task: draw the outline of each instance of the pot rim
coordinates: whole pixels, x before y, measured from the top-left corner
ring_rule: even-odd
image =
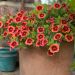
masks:
[[[15,48],[10,51],[10,47],[0,47],[0,53],[13,53],[17,52],[17,48],[16,50]]]

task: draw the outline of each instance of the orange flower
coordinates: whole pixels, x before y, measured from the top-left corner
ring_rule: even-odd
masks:
[[[23,15],[23,14],[19,12],[16,16],[18,17],[22,17]]]
[[[59,26],[58,25],[56,26],[52,26],[51,31],[54,32],[58,32],[59,30]]]
[[[72,21],[75,17],[75,13],[71,14],[70,13],[69,17]]]
[[[20,18],[22,17],[15,17],[14,22],[19,23],[20,23],[22,19]]]
[[[39,33],[43,33],[44,31],[44,27],[38,27],[37,32]]]
[[[28,20],[30,18],[27,16],[23,16],[22,19],[22,21]]]
[[[55,54],[49,51],[51,50],[48,50],[47,53],[48,56],[53,56]]]
[[[65,33],[69,33],[70,31],[70,29],[67,25],[63,27],[62,32]]]
[[[37,40],[36,43],[36,47],[40,47],[38,46],[44,47],[48,42],[48,40],[47,39],[43,39],[41,40]]]
[[[43,40],[45,36],[44,34],[38,34],[37,37],[38,40]]]
[[[62,6],[58,3],[55,3],[54,6],[55,9],[60,9],[61,7]]]
[[[65,4],[64,2],[62,5],[63,8],[66,8],[67,6],[66,2]]]
[[[67,21],[65,20],[61,20],[61,24],[63,25],[67,25]]]
[[[33,43],[33,39],[31,38],[27,38],[25,42],[26,45],[32,45]]]
[[[39,19],[41,19],[45,18],[46,14],[44,13],[40,13],[38,16]]]
[[[66,34],[65,37],[66,41],[69,42],[73,41],[74,39],[73,35]]]
[[[22,22],[22,26],[26,26],[27,24],[27,22]]]
[[[49,22],[52,24],[54,24],[54,17],[52,17],[46,20],[47,24]]]
[[[53,38],[55,40],[60,40],[62,36],[62,34],[60,33],[56,33]]]
[[[28,31],[23,31],[20,33],[21,37],[26,37],[28,35]]]
[[[4,30],[3,37],[5,37],[9,34],[5,31]]]
[[[26,12],[24,10],[20,10],[20,13],[24,14]]]
[[[51,44],[49,48],[50,52],[53,53],[59,52],[59,44]]]
[[[11,48],[14,48],[18,46],[18,42],[16,41],[12,41],[14,42],[10,42],[9,45]]]
[[[2,28],[3,24],[1,20],[0,23],[0,28]]]
[[[12,21],[13,23],[13,18],[11,18],[6,22],[10,24]]]
[[[15,29],[16,28],[12,26],[8,26],[8,31],[9,33],[13,33]]]
[[[40,11],[44,9],[44,6],[42,5],[38,5],[36,8],[37,11]]]
[[[38,39],[36,42],[36,47],[40,47],[40,41]]]

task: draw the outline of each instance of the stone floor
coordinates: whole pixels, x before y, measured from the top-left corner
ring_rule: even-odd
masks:
[[[19,75],[19,70],[18,70],[14,72],[0,72],[0,75]],[[75,75],[75,73],[74,71],[72,75]]]
[[[19,75],[19,70],[18,70],[14,72],[0,72],[0,75]]]
[[[75,72],[73,72],[72,75],[75,75]]]

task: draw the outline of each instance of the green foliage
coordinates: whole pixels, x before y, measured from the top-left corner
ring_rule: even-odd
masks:
[[[75,71],[75,58],[74,58],[71,66],[71,70],[74,71]]]
[[[0,34],[0,40],[4,39],[3,38],[2,34],[1,36]]]
[[[16,14],[16,16],[11,17],[9,16],[10,17],[4,16],[1,20],[2,28],[0,30],[1,35],[0,38],[1,39],[4,37],[9,39],[9,44],[10,42],[9,46],[13,48],[17,47],[22,48],[28,46],[26,47],[31,46],[41,47],[45,46],[49,47],[49,48],[51,52],[51,49],[50,49],[53,44],[52,50],[53,49],[54,49],[55,52],[52,53],[55,53],[59,51],[59,47],[62,39],[63,40],[64,40],[68,42],[73,41],[73,35],[70,34],[74,34],[75,30],[75,21],[72,15],[70,19],[70,14],[71,16],[72,12],[71,10],[67,11],[67,10],[71,8],[68,8],[68,6],[67,4],[65,8],[64,6],[63,8],[62,3],[55,3],[54,5],[55,0],[53,0],[53,1],[52,5],[43,4],[39,3],[34,3],[34,7],[32,11],[25,13],[27,12],[20,11],[20,12]],[[6,32],[5,36],[1,36],[4,35],[4,32]],[[57,4],[59,6],[54,6]],[[72,38],[68,38],[69,36]],[[55,51],[56,48],[57,51]],[[12,21],[11,19],[12,18]],[[10,23],[7,23],[8,22]],[[67,41],[66,39],[67,38]]]
[[[74,12],[75,10],[75,0],[68,0],[68,2],[71,6],[71,8]]]
[[[18,47],[20,48],[24,48],[25,46],[26,45],[22,42],[20,42]]]

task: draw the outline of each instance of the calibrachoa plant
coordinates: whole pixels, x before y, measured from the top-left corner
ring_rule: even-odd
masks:
[[[68,42],[68,43],[73,41],[74,39],[74,26],[75,14],[71,12],[70,6],[65,3],[59,4],[61,3],[54,3],[53,5],[39,4],[34,8],[36,9],[34,9],[29,12],[21,10],[22,11],[18,12],[15,16],[9,16],[5,18],[0,18],[0,30],[1,36],[0,38],[6,38],[4,39],[8,38],[7,44],[11,47],[9,48],[23,47],[28,46],[43,47],[47,46],[48,49],[47,52],[48,55],[51,56],[58,52],[60,52],[60,46],[64,40],[65,41]]]

